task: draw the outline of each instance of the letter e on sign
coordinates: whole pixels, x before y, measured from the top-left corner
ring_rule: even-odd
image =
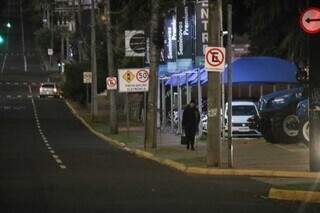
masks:
[[[205,67],[207,71],[222,72],[224,71],[225,61],[225,48],[221,47],[207,47],[205,53]]]

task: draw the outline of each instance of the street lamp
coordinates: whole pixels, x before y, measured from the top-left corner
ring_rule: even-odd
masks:
[[[0,35],[0,45],[4,43],[4,39],[2,35]]]
[[[11,28],[11,23],[9,22],[7,22],[6,26],[7,28]]]

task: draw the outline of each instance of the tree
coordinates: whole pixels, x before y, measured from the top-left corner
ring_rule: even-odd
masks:
[[[247,0],[243,2],[249,10],[251,15],[247,19],[248,25],[247,27],[251,45],[250,54],[255,55],[270,55],[289,59],[295,61],[304,60],[306,54],[305,43],[305,37],[299,27],[299,17],[301,12],[306,6],[306,1],[294,0],[277,0],[263,1]]]
[[[150,67],[149,86],[149,90],[147,110],[147,115],[146,126],[147,126],[145,135],[146,143],[146,148],[156,148],[157,143],[156,142],[156,117],[157,111],[156,107],[157,95],[157,81],[158,75],[159,55],[160,51],[159,46],[159,17],[160,9],[159,0],[151,0],[151,9],[150,32]]]

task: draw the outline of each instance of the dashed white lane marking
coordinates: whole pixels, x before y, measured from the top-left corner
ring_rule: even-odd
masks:
[[[22,98],[22,96],[20,95],[16,96],[19,98]]]
[[[49,151],[52,155],[52,156],[55,160],[60,169],[67,169],[67,168],[63,163],[63,162],[56,153],[51,146],[48,141],[46,137],[41,128],[41,124],[39,119],[34,100],[32,96],[31,95],[31,99],[34,111],[34,115],[37,127],[38,127],[39,134],[40,134],[43,141],[45,145]],[[29,91],[32,95],[32,90],[30,84],[29,87]]]
[[[59,159],[55,159],[55,160],[58,164],[62,164],[63,162]]]
[[[68,168],[64,165],[60,165],[58,166],[62,169],[66,169]]]

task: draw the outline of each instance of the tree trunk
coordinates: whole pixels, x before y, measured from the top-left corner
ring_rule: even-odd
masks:
[[[155,148],[157,147],[156,137],[157,135],[156,122],[157,124],[157,109],[156,111],[157,103],[156,105],[157,97],[157,80],[158,76],[159,54],[159,9],[160,11],[159,4],[159,0],[151,0],[151,9],[150,32],[150,65],[149,88],[148,98],[147,111],[147,119],[145,125],[149,128],[146,128],[145,136],[146,140],[146,149]]]
[[[114,63],[113,51],[112,38],[111,25],[110,4],[110,0],[106,0],[105,14],[107,22],[106,24],[107,48],[108,66],[109,76],[112,77],[116,77],[117,73],[115,70]],[[116,90],[111,90],[110,93],[110,116],[109,120],[110,124],[110,130],[112,134],[117,134],[118,132],[117,109],[116,111],[116,107],[117,105],[116,96]]]

